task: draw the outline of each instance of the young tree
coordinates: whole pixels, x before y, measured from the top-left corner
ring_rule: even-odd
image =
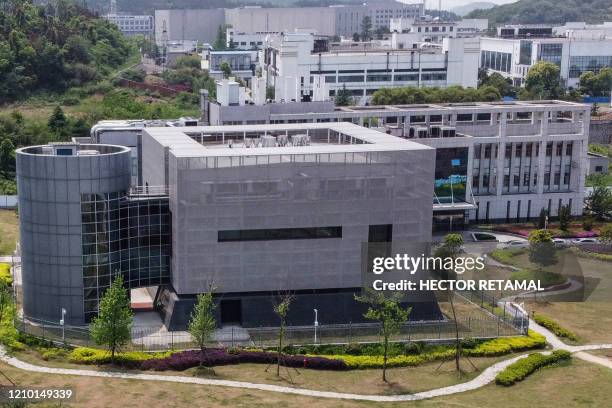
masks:
[[[542,208],[540,212],[537,220],[536,227],[539,229],[543,229],[546,227],[546,223],[547,213],[546,209]]]
[[[361,39],[362,41],[366,41],[371,40],[372,36],[372,22],[371,17],[367,16],[364,16],[361,23]]]
[[[605,244],[609,245],[612,244],[612,223],[608,223],[601,228],[600,233],[600,241]]]
[[[605,186],[596,186],[586,199],[586,203],[587,211],[599,220],[603,220],[612,216],[612,191]]]
[[[364,316],[366,319],[378,322],[381,326],[381,333],[383,337],[383,363],[382,380],[387,383],[386,371],[387,367],[389,339],[400,331],[401,327],[408,319],[411,309],[410,307],[403,307],[396,296],[385,295],[385,293],[371,290],[365,290],[362,296],[355,296],[355,300],[369,305],[368,309]]]
[[[230,64],[227,62],[225,61],[220,64],[220,69],[223,74],[223,77],[227,79],[228,78],[229,78],[232,72]]]
[[[115,353],[126,343],[131,339],[131,328],[133,315],[129,303],[129,298],[126,290],[123,286],[123,279],[121,275],[117,275],[110,287],[106,290],[100,302],[98,316],[93,321],[90,327],[91,336],[95,343],[99,345],[106,345],[111,354],[111,362],[115,362]]]
[[[279,296],[278,302],[274,305],[273,309],[275,313],[279,318],[279,328],[278,339],[277,360],[276,375],[280,377],[280,367],[282,356],[283,342],[286,329],[286,318],[291,304],[293,300],[293,295],[288,292],[280,295]]]
[[[567,231],[571,220],[571,209],[569,205],[564,205],[566,206],[561,206],[559,209],[558,217],[560,225],[560,229],[563,231]]]
[[[216,321],[214,315],[214,311],[216,307],[211,290],[207,292],[198,295],[196,304],[191,315],[188,331],[201,351],[200,366],[201,367],[206,356],[206,352],[205,347],[207,343],[211,338],[216,328]]]
[[[63,132],[68,124],[68,121],[63,111],[59,105],[57,105],[48,121],[48,126],[51,131],[57,134]]]
[[[343,84],[342,89],[338,90],[335,98],[335,102],[336,106],[348,106],[351,104],[352,100],[350,93],[346,88],[346,84]]]
[[[457,258],[463,250],[464,241],[461,234],[451,233],[446,235],[441,246],[435,251],[435,256],[443,259],[447,258]],[[460,365],[461,345],[459,337],[459,330],[456,312],[454,306],[454,296],[452,291],[448,288],[447,294],[453,317],[456,337],[455,338],[455,366],[457,371],[461,371]],[[452,277],[456,277],[454,270],[444,270],[445,275],[445,279],[451,279]]]
[[[352,36],[352,40],[355,42],[359,42],[360,41],[360,37],[359,33],[355,32]]]

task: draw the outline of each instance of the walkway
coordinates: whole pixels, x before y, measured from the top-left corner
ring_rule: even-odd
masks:
[[[381,402],[392,402],[413,401],[455,394],[478,389],[494,381],[497,374],[513,363],[527,356],[527,354],[516,356],[490,366],[475,378],[467,382],[450,386],[412,394],[392,395],[386,396],[342,393],[313,390],[266,384],[237,381],[208,379],[193,377],[159,375],[134,373],[55,368],[36,365],[24,362],[14,357],[7,355],[4,347],[0,345],[0,359],[10,365],[23,370],[34,372],[53,374],[126,379],[131,379],[145,381],[160,381],[240,388],[324,398]],[[580,346],[569,346],[562,342],[551,332],[545,328],[531,321],[530,326],[533,330],[545,336],[554,349],[564,349],[574,353],[576,357],[611,368],[612,363],[605,359],[585,353],[585,351],[600,349],[612,349],[612,344],[607,344]]]

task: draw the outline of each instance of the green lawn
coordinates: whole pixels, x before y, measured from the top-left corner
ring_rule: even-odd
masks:
[[[13,253],[16,247],[16,243],[19,238],[19,223],[18,218],[14,210],[0,210],[0,255],[9,255]]]
[[[523,381],[511,387],[504,387],[491,384],[477,390],[448,396],[413,402],[388,403],[361,402],[307,397],[252,390],[175,383],[81,377],[24,372],[0,363],[0,369],[17,383],[23,386],[52,387],[73,387],[76,392],[76,401],[61,406],[97,408],[102,407],[132,407],[137,400],[139,406],[185,407],[190,406],[225,407],[289,407],[296,406],[321,407],[463,407],[527,408],[536,407],[608,407],[612,390],[612,370],[575,359],[569,366],[546,368],[535,373]],[[58,406],[57,404],[36,405],[44,407]],[[418,381],[418,375],[413,381]],[[364,388],[363,393],[369,392]]]

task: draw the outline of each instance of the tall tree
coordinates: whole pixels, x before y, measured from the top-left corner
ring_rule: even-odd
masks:
[[[201,353],[200,360],[200,368],[203,364],[203,362],[206,358],[206,345],[210,340],[216,328],[216,321],[214,315],[215,305],[212,293],[212,287],[207,293],[198,294],[196,304],[191,315],[191,319],[189,325],[189,332],[191,336],[200,349]]]
[[[51,131],[57,134],[61,134],[65,131],[68,124],[68,121],[61,107],[57,105],[54,110],[48,121],[48,126]]]
[[[400,332],[401,327],[408,319],[411,309],[410,307],[403,307],[397,296],[387,295],[383,292],[379,292],[371,290],[365,290],[361,296],[354,296],[358,302],[364,303],[369,305],[368,309],[364,316],[366,319],[378,322],[381,326],[381,334],[383,338],[383,358],[382,381],[387,382],[386,372],[387,368],[389,341],[392,336]]]
[[[571,208],[568,204],[559,208],[558,217],[560,225],[560,229],[563,231],[567,231],[571,220]]]
[[[539,61],[529,69],[526,78],[524,91],[520,99],[537,99],[541,100],[548,99],[558,99],[563,93],[563,89],[560,78],[560,69],[556,64],[546,61]]]
[[[372,39],[372,22],[371,17],[367,16],[364,16],[361,23],[361,40],[364,41],[368,41]]]
[[[342,88],[338,90],[335,98],[335,102],[336,106],[347,106],[351,105],[352,101],[352,98],[349,91],[346,88],[346,84],[343,84]]]
[[[98,315],[93,321],[90,327],[91,336],[97,345],[105,345],[111,353],[111,362],[115,362],[115,355],[118,350],[131,339],[132,312],[130,308],[129,297],[126,290],[123,286],[123,279],[121,275],[118,275],[104,294],[100,302]]]
[[[594,187],[593,191],[586,197],[586,208],[589,213],[599,220],[609,219],[612,215],[612,191],[606,186],[600,185]]]
[[[216,37],[214,42],[213,43],[213,49],[216,50],[225,50],[227,47],[226,30],[227,26],[225,25],[219,25],[218,28]]]

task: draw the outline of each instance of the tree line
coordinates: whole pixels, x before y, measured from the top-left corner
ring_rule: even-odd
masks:
[[[131,51],[130,43],[118,30],[115,26],[105,20],[95,17],[85,10],[65,0],[61,0],[42,6],[35,5],[29,0],[4,0],[0,14],[0,104],[25,98],[34,93],[43,90],[61,92],[72,86],[79,86],[98,79],[126,61]]]

